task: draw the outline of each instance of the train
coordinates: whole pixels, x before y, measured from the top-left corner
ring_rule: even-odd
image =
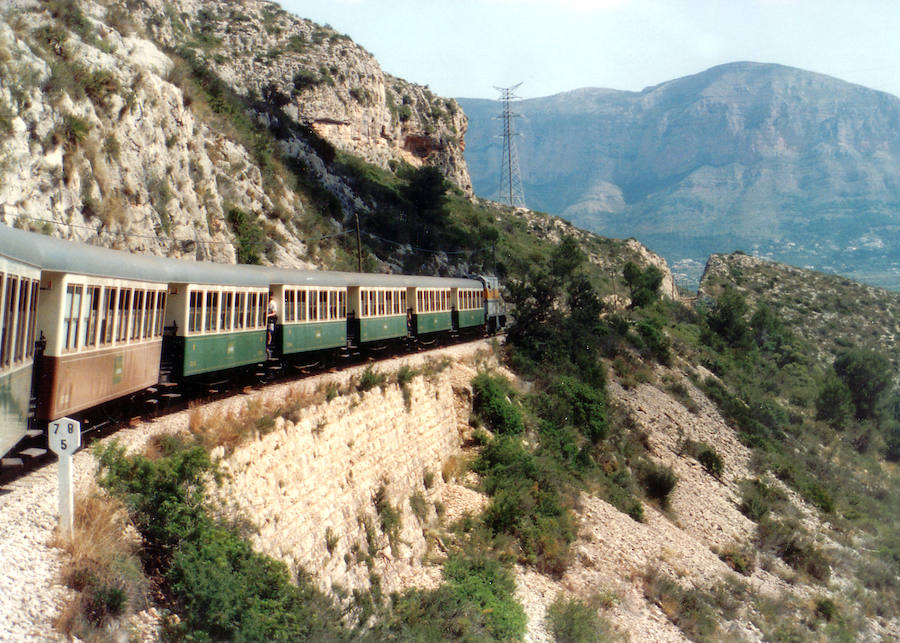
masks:
[[[133,400],[164,391],[260,371],[266,365],[298,364],[388,345],[427,343],[462,334],[475,336],[500,332],[508,321],[496,276],[441,277],[287,269],[275,267],[223,264],[133,254],[49,237],[0,224],[0,455],[5,464],[18,463],[10,455],[28,438],[39,441],[49,422],[65,417],[79,419],[114,404],[131,404]]]

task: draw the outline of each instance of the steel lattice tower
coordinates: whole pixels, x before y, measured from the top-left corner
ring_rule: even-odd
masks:
[[[520,115],[511,111],[511,101],[520,98],[513,93],[522,83],[507,88],[495,87],[501,94],[499,100],[502,106],[502,111],[498,116],[502,121],[503,154],[502,152],[499,194],[499,201],[514,207],[526,207],[524,193],[521,178],[517,151],[514,138],[517,134],[514,128],[514,119]]]

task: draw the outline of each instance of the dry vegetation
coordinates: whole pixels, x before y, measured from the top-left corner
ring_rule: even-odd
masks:
[[[113,619],[137,612],[147,607],[149,582],[144,575],[139,557],[140,537],[131,525],[127,512],[122,502],[93,485],[76,497],[73,535],[58,533],[52,544],[65,552],[69,558],[62,572],[62,581],[75,592],[68,609],[59,616],[56,627],[65,634],[89,641],[106,639],[110,634],[105,628]]]

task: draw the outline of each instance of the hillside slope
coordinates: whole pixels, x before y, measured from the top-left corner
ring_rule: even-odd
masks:
[[[592,88],[517,102],[520,162],[527,203],[533,208],[562,215],[582,227],[615,237],[634,236],[673,262],[691,259],[691,276],[696,279],[707,254],[743,250],[799,265],[845,274],[878,285],[900,288],[893,231],[900,192],[900,98],[821,75],[778,65],[743,62],[724,65],[636,92]],[[466,156],[478,195],[494,196],[498,186],[500,143],[493,118],[498,109],[496,101],[459,99],[470,120]]]

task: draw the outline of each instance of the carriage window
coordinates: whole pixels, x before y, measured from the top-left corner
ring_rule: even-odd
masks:
[[[240,292],[236,296],[236,303],[235,326],[236,329],[242,329],[245,327],[246,315],[246,303],[247,293]]]
[[[247,314],[248,315],[247,326],[249,328],[254,328],[256,325],[255,321],[257,304],[257,300],[258,296],[257,293],[248,293]]]
[[[166,291],[157,291],[156,308],[156,320],[154,334],[157,337],[161,337],[163,333],[165,317],[165,310],[167,294]]]
[[[140,339],[142,320],[144,296],[144,291],[140,290],[134,290],[133,301],[130,329],[130,336],[132,340]]]
[[[285,289],[284,294],[284,322],[292,322],[296,320],[296,291],[289,289]]]
[[[384,291],[377,291],[377,305],[378,315],[385,315],[385,295]]]
[[[314,290],[309,290],[309,317],[310,321],[314,321],[318,320],[318,291]]]
[[[338,295],[339,299],[338,306],[338,314],[341,319],[346,318],[346,291],[339,291]]]
[[[297,293],[298,295],[298,312],[297,319],[301,321],[307,321],[307,292],[304,290],[302,290]]]
[[[15,290],[14,277],[10,276],[6,279],[5,300],[6,304],[0,312],[2,312],[2,333],[0,333],[0,366],[8,366],[10,361],[9,339],[13,329],[14,316],[15,306],[13,294]]]
[[[203,330],[208,331],[216,331],[216,325],[218,302],[218,293],[214,292],[206,292],[206,298],[205,321]]]
[[[97,342],[97,330],[101,309],[101,297],[103,290],[101,287],[94,286],[87,289],[87,308],[85,312],[86,320],[85,346],[96,346]]]
[[[264,328],[266,324],[267,301],[265,295],[261,292],[258,297],[257,312],[257,321],[256,326],[259,328]]]
[[[403,289],[400,293],[400,303],[401,307],[400,314],[406,314],[407,308],[407,300],[406,302],[407,294]]]
[[[81,310],[81,301],[83,289],[82,285],[69,285],[67,287],[64,311],[64,331],[65,335],[64,344],[66,349],[75,349],[78,345],[78,340],[79,318]]]
[[[4,273],[0,272],[0,369],[5,365],[5,358],[6,354],[5,345],[7,333],[8,321],[6,317],[6,310],[4,292],[5,277]]]
[[[197,291],[190,292],[189,305],[189,311],[188,328],[189,332],[197,332],[201,330],[202,308],[202,293]]]
[[[35,338],[36,318],[37,302],[40,280],[33,280],[32,285],[29,307],[29,319],[26,342],[26,358],[33,358]]]
[[[122,342],[127,338],[128,324],[132,293],[130,289],[122,289],[119,294],[117,320],[117,341]]]
[[[113,328],[115,316],[117,290],[113,288],[106,288],[104,292],[102,315],[100,323],[100,335],[99,337],[101,346],[113,342]]]
[[[319,291],[319,319],[327,319],[328,311],[328,291]]]
[[[222,304],[220,310],[220,319],[219,326],[220,330],[231,330],[231,320],[233,301],[233,293],[230,292],[226,292],[222,294]]]
[[[385,294],[385,306],[386,310],[389,315],[395,314],[393,297],[394,293],[391,291],[387,291]]]
[[[328,297],[329,303],[329,315],[330,319],[338,319],[338,295],[337,291],[329,291]]]
[[[26,330],[28,321],[27,313],[30,296],[31,280],[23,278],[20,283],[20,294],[18,308],[18,320],[16,338],[15,360],[19,361],[24,358]]]
[[[155,311],[156,295],[153,291],[147,291],[145,295],[144,322],[142,335],[144,339],[148,339],[152,337],[156,319]]]

